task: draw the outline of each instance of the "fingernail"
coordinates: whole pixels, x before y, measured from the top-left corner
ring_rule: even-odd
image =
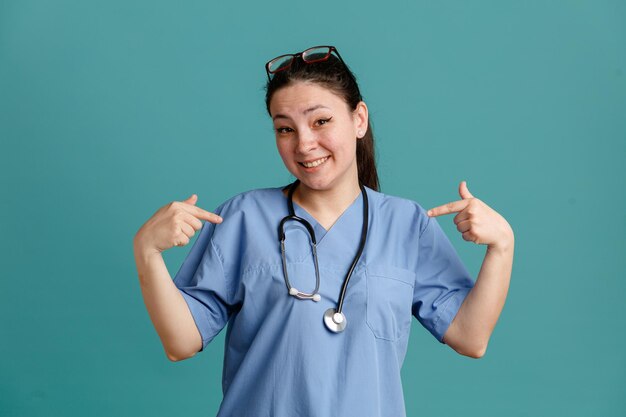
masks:
[[[432,216],[432,210],[428,210],[427,214],[428,216]]]

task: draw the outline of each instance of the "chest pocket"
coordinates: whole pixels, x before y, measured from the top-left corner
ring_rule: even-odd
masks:
[[[366,268],[367,301],[366,308],[366,320],[368,325],[375,337],[391,341],[395,341],[407,335],[410,329],[412,314],[413,291],[415,280],[415,273],[408,270],[390,266],[373,265]]]

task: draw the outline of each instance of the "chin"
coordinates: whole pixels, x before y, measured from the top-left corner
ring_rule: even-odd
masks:
[[[310,177],[302,176],[300,177],[296,176],[300,181],[300,183],[313,190],[320,191],[329,190],[332,186],[332,181],[324,179],[311,179]]]

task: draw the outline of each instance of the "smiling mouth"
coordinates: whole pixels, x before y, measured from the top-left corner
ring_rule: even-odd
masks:
[[[322,164],[328,160],[330,156],[326,156],[328,157],[321,158],[311,162],[297,162],[302,166],[303,166],[307,168],[313,168],[318,166]]]

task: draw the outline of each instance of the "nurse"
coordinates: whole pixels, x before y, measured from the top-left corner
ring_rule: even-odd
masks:
[[[379,192],[374,153],[374,140],[367,109],[354,76],[334,46],[323,46],[277,57],[265,64],[268,77],[266,105],[275,130],[276,146],[287,170],[297,179],[290,184],[247,191],[234,196],[210,212],[197,206],[197,195],[162,206],[137,232],[133,244],[143,299],[168,358],[173,361],[188,359],[204,349],[226,326],[222,387],[223,399],[217,416],[405,416],[405,409],[400,373],[407,349],[413,316],[440,342],[473,359],[482,357],[505,301],[511,273],[514,242],[513,231],[505,219],[470,192],[464,180],[459,186],[459,200],[425,211],[417,202]],[[466,241],[487,246],[481,270],[474,283],[435,217],[454,213],[456,227]],[[173,246],[185,246],[199,230],[199,235],[173,280],[169,274],[161,253]]]

